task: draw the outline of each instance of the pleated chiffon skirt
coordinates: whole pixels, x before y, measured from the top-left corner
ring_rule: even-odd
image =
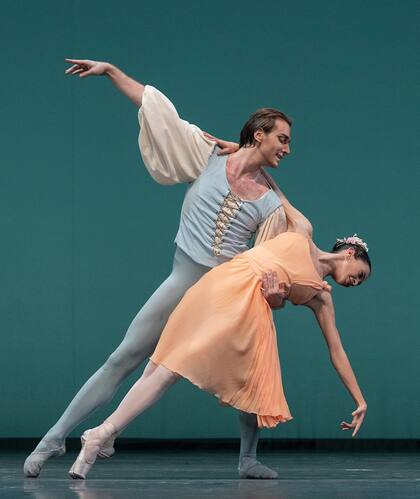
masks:
[[[246,412],[256,414],[259,427],[270,428],[292,419],[283,390],[275,327],[271,309],[262,294],[260,277],[253,267],[251,258],[245,253],[213,269],[201,278],[199,282],[189,289],[170,317],[151,359],[155,364],[162,365],[185,378],[195,385],[219,398],[220,402]]]

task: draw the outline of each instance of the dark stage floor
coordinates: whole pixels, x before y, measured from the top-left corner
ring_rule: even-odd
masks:
[[[279,472],[280,478],[273,481],[239,480],[236,473],[236,451],[210,451],[181,450],[175,451],[150,451],[144,452],[120,451],[113,459],[98,462],[86,481],[75,481],[68,478],[67,471],[76,456],[76,452],[70,452],[65,456],[50,461],[38,479],[24,479],[21,470],[26,452],[0,452],[1,481],[0,486],[0,498],[24,497],[40,499],[59,498],[105,499],[118,498],[166,498],[201,499],[212,498],[221,499],[230,498],[253,499],[294,499],[303,498],[318,499],[341,498],[345,499],[374,498],[420,498],[420,454],[413,452],[315,452],[289,451],[263,452],[260,457],[263,462],[272,466]]]

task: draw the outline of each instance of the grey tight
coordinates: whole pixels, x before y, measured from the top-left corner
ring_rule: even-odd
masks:
[[[95,410],[109,402],[124,379],[134,371],[154,350],[161,334],[170,315],[182,298],[185,292],[201,278],[210,269],[192,261],[185,253],[178,248],[175,253],[172,272],[169,276],[154,293],[138,313],[132,322],[122,342],[106,361],[102,367],[84,384],[55,425],[48,431],[43,440],[54,441],[57,445],[61,445],[69,433]],[[255,416],[240,412],[241,440],[241,456],[255,456],[258,439],[258,429]]]
[[[49,430],[43,439],[58,443],[63,441],[74,428],[97,409],[110,401],[125,378],[131,374],[154,350],[161,334],[170,315],[182,298],[185,292],[201,278],[210,269],[192,261],[185,253],[178,248],[175,253],[172,272],[154,293],[138,313],[132,322],[122,342],[110,356],[99,370],[94,373],[88,381],[84,384],[55,425]]]

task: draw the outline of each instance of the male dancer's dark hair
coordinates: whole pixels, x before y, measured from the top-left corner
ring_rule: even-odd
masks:
[[[243,127],[240,134],[240,147],[252,146],[255,144],[254,133],[260,129],[267,133],[271,132],[275,125],[275,121],[279,119],[287,123],[292,127],[292,121],[290,117],[278,110],[271,108],[261,108],[254,112],[247,121]]]

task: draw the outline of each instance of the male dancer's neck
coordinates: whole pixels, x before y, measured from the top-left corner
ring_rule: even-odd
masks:
[[[263,159],[261,154],[256,147],[243,147],[236,152],[230,155],[228,160],[230,172],[235,176],[250,175],[257,174],[263,166]]]

